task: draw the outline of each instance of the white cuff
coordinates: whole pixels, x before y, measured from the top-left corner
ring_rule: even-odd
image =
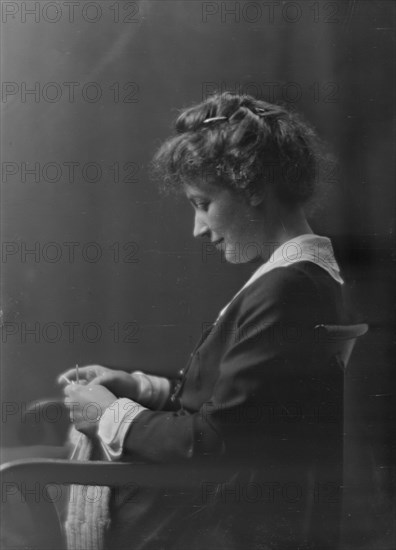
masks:
[[[122,398],[116,400],[106,409],[99,422],[98,435],[109,456],[113,459],[119,458],[122,454],[124,441],[127,433],[132,423],[140,412],[147,408],[127,398]]]
[[[134,371],[131,375],[135,377],[139,384],[139,396],[138,401],[153,409],[160,410],[166,402],[170,392],[171,384],[167,378],[147,374],[140,371]]]

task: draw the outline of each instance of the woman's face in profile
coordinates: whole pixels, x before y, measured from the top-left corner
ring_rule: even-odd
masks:
[[[185,184],[184,189],[187,198],[191,203],[195,212],[193,236],[198,237],[206,237],[219,250],[223,251],[226,261],[233,263],[244,263],[262,256],[263,221],[258,208],[251,205],[244,196],[232,190],[212,184],[199,185]]]

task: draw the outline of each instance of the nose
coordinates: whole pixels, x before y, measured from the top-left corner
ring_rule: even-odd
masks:
[[[202,214],[198,212],[196,212],[194,220],[193,236],[196,238],[201,236],[202,237],[207,234],[208,234],[209,230],[208,226],[202,218]]]

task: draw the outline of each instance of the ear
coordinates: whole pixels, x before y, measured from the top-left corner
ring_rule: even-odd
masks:
[[[249,203],[253,206],[258,206],[264,201],[266,194],[265,190],[256,190],[249,198]]]

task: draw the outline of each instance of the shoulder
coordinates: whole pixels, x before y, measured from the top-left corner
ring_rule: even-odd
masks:
[[[341,298],[341,285],[330,276],[325,270],[311,262],[299,262],[289,266],[276,268],[258,278],[257,280],[242,291],[235,306],[239,309],[239,316],[246,316],[257,315],[274,310],[285,313],[288,317],[292,316],[297,318],[309,315],[322,316],[319,311],[332,309]]]
[[[278,267],[261,276],[244,290],[246,299],[253,298],[260,296],[286,296],[290,294],[303,293],[307,295],[317,295],[317,294],[340,288],[340,284],[336,281],[322,268],[312,262],[306,261],[302,262],[298,262],[286,267]]]

